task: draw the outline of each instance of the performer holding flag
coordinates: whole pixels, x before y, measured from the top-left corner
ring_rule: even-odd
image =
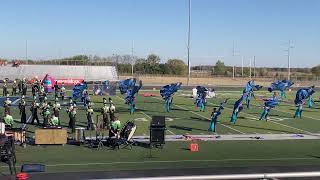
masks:
[[[214,107],[212,114],[211,115],[211,121],[210,126],[208,130],[209,131],[216,132],[216,125],[218,118],[221,114],[224,109],[224,105],[227,103],[228,99],[227,98],[224,102],[220,103],[220,105],[217,111],[216,107],[215,109]]]
[[[125,104],[128,104],[130,107],[130,114],[132,114],[134,113],[136,108],[135,105],[135,95],[138,94],[138,93],[142,86],[142,82],[140,79],[139,84],[140,85],[136,85],[136,79],[134,78],[130,79],[128,79],[121,81],[120,80],[119,87],[120,91],[122,95],[126,94],[125,101],[126,101]]]
[[[200,109],[200,111],[204,112],[205,111],[206,99],[207,94],[208,90],[208,89],[202,86],[198,86],[196,87],[197,93],[197,97],[194,104]]]
[[[231,123],[235,124],[237,120],[238,116],[238,115],[243,109],[243,104],[242,104],[244,99],[246,98],[247,100],[247,107],[250,107],[250,103],[251,97],[249,99],[248,96],[253,96],[249,94],[254,92],[252,91],[256,91],[261,89],[263,87],[259,85],[255,85],[255,84],[254,80],[250,80],[246,85],[242,93],[243,93],[239,99],[235,102],[233,110],[230,121]]]
[[[295,98],[294,102],[297,107],[294,117],[295,118],[301,118],[302,116],[303,103],[304,104],[305,104],[305,100],[311,97],[310,96],[315,93],[315,89],[314,91],[315,86],[312,86],[308,88],[303,88],[298,90],[296,94],[296,98]]]
[[[160,94],[165,101],[165,108],[167,112],[170,112],[172,105],[173,101],[173,97],[174,93],[178,91],[180,88],[182,84],[181,82],[177,82],[179,83],[174,83],[164,86],[160,89]]]
[[[249,91],[246,97],[246,103],[247,109],[250,109],[250,103],[252,98],[255,98],[253,91],[251,91],[253,90]]]
[[[313,100],[312,96],[311,94],[308,100],[308,108],[310,108],[310,110],[313,106],[314,101]]]
[[[230,121],[231,123],[235,124],[237,120],[238,116],[238,115],[243,109],[242,100],[243,102],[244,97],[243,95],[235,102],[233,110]]]
[[[280,95],[282,99],[286,98],[286,94],[285,91],[291,87],[294,83],[292,81],[286,80],[281,80],[283,81],[278,80],[278,81],[273,82],[269,88],[268,89],[269,92],[274,92],[272,91],[278,90],[280,91]]]
[[[277,94],[275,91],[272,97],[267,99],[262,99],[265,101],[264,104],[264,108],[263,112],[262,112],[260,117],[259,120],[263,120],[263,119],[267,121],[268,119],[269,112],[270,112],[272,108],[275,108],[278,104],[279,106],[280,100],[277,96]]]

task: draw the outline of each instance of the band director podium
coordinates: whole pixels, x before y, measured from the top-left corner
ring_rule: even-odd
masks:
[[[35,144],[39,145],[44,144],[58,144],[63,145],[67,143],[67,130],[65,129],[43,128],[45,129],[36,129],[35,132]]]

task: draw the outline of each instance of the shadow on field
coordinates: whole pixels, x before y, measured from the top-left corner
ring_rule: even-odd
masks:
[[[192,110],[188,110],[182,109],[173,108],[170,110],[179,111],[184,111],[187,112]]]
[[[244,125],[243,125],[236,124],[232,126],[239,127],[243,127],[251,129],[265,130],[272,131],[280,132],[291,133],[296,133],[296,132],[284,130],[279,130],[267,128],[257,127],[255,127]],[[228,125],[230,124],[223,123],[222,124]]]
[[[192,117],[190,117],[192,120],[199,121],[209,122],[209,120],[204,118]]]
[[[320,156],[310,155],[306,155],[309,157],[320,159]]]
[[[196,130],[203,131],[207,131],[207,130],[196,128],[194,128],[183,126],[172,125],[168,127],[180,130],[189,131]]]

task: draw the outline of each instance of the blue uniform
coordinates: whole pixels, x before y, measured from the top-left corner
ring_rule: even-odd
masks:
[[[296,94],[296,98],[295,98],[294,102],[297,108],[295,113],[294,118],[302,118],[303,105],[305,102],[305,100],[311,97],[314,92],[315,94],[314,87],[314,86],[307,88],[299,89]]]
[[[280,92],[281,99],[282,98],[286,98],[286,93],[284,92],[294,84],[294,83],[290,81],[286,80],[281,80],[283,81],[278,80],[278,81],[273,82],[269,88],[268,89],[269,92],[276,91],[274,90],[279,90]]]
[[[228,99],[226,100],[222,103],[220,105],[217,111],[212,112],[211,117],[211,121],[210,126],[208,130],[209,131],[216,132],[216,125],[218,117],[219,117],[224,109],[224,106]]]
[[[174,93],[178,91],[180,88],[182,84],[181,82],[177,83],[174,83],[164,86],[160,89],[160,94],[164,100],[165,102],[165,108],[166,112],[170,112],[172,105],[173,101],[173,97]]]
[[[125,100],[125,104],[128,104],[130,109],[130,114],[133,114],[135,111],[135,94],[137,94],[141,88],[142,86],[142,81],[139,81],[139,85],[136,85],[136,79],[134,78],[132,79],[128,79],[121,81],[120,80],[119,87],[121,94],[126,94]]]
[[[308,100],[308,107],[311,108],[313,107],[313,100],[311,95]]]
[[[279,106],[280,101],[279,100],[276,96],[274,96],[270,98],[266,100],[265,99],[264,108],[263,112],[262,112],[259,120],[263,120],[263,119],[267,120],[268,118],[269,113],[273,107],[274,109],[278,104]]]
[[[242,96],[244,95],[242,95],[239,100],[238,100],[235,102],[232,114],[230,121],[231,123],[235,124],[237,120],[238,114],[243,109],[242,102],[244,97]]]
[[[254,98],[254,94],[253,91],[252,91],[248,92],[248,93],[246,97],[246,105],[249,110],[250,108],[250,102],[252,98],[253,96]]]
[[[195,103],[196,105],[200,110],[200,111],[204,112],[205,111],[206,97],[207,93],[206,92],[208,91],[207,88],[200,86],[195,87],[197,88],[197,92],[198,96],[196,99]]]

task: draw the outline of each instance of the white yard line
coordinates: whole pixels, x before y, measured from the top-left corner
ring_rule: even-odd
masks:
[[[147,118],[151,119],[153,118],[142,111],[139,111],[147,117]],[[168,132],[173,135],[177,135],[168,129],[167,130]]]
[[[13,105],[17,103],[20,99],[19,97],[18,99],[17,99],[11,103],[13,104]]]
[[[208,120],[212,120],[211,119],[200,114],[194,112],[190,110],[185,108],[178,105],[173,104],[175,105],[173,106],[179,107],[179,108],[187,111],[200,117],[204,118]],[[223,124],[219,122],[216,122],[219,124],[225,127],[237,132],[241,134],[245,134],[244,132],[240,131],[229,126]],[[163,101],[163,100],[159,98],[154,97],[152,98],[157,99]]]
[[[273,109],[276,111],[282,112],[293,115],[296,113],[292,113],[287,111],[277,109]],[[303,115],[303,117],[307,117],[306,118],[318,121],[320,121],[320,119],[318,119],[308,116]]]
[[[317,160],[317,158],[313,158],[295,157],[287,157],[285,158],[256,158],[244,159],[246,158],[240,159],[235,158],[225,159],[221,159],[195,160],[189,159],[191,160],[183,160],[163,161],[137,161],[117,162],[101,162],[83,163],[79,163],[51,164],[44,164],[49,167],[69,166],[81,166],[100,165],[106,165],[125,164],[135,164],[154,163],[176,163],[195,162],[223,162],[242,161],[275,161],[294,160]],[[7,168],[7,166],[0,166],[2,168]],[[16,165],[16,167],[20,167],[20,165]]]
[[[28,124],[31,119],[32,115],[30,115],[26,122],[26,124],[24,124],[22,125],[22,129],[25,129],[27,125],[27,124],[27,122]]]
[[[153,118],[142,111],[139,111],[143,114],[148,118],[151,119]],[[168,132],[173,135],[177,135],[168,129],[167,130]],[[115,96],[124,101],[126,101],[124,99],[118,96]]]
[[[295,113],[290,112],[282,110],[281,110],[274,108],[273,110],[280,112],[287,113],[288,114],[295,115]],[[303,115],[303,117],[307,117],[306,118],[318,121],[320,121],[320,119],[317,119],[313,117]],[[251,104],[254,106],[258,107],[262,107],[262,106],[255,104]]]
[[[293,129],[298,130],[302,132],[306,132],[307,133],[312,134],[314,133],[304,130],[291,126],[276,122],[272,120],[267,121],[269,122],[273,122],[272,123],[280,125],[286,127]],[[242,111],[241,113],[246,114],[252,117],[256,117],[253,115],[249,114]],[[233,110],[230,108],[226,107],[224,108],[228,109]],[[209,104],[216,105],[212,103],[211,103]]]

